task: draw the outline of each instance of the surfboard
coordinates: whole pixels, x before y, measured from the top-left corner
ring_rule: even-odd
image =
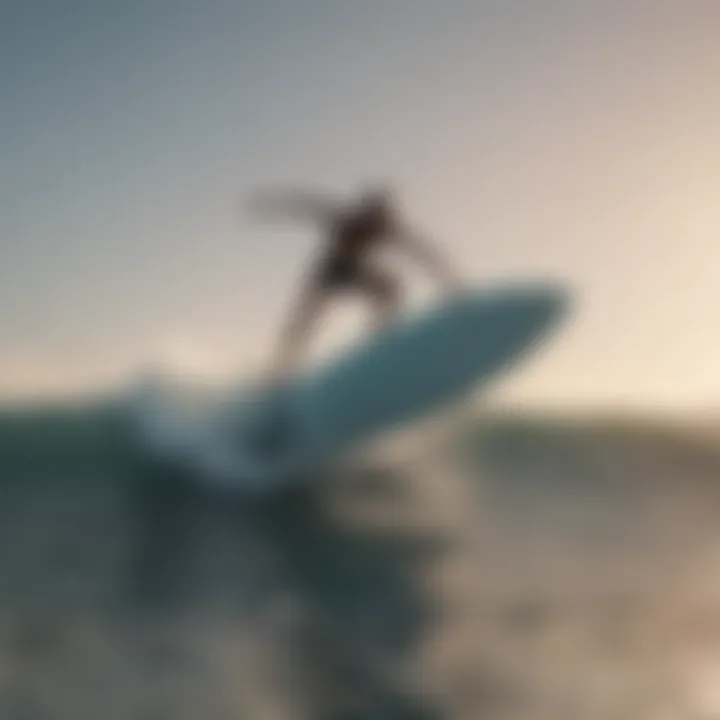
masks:
[[[145,448],[157,457],[183,466],[210,483],[246,490],[270,491],[285,487],[346,450],[388,431],[431,415],[476,391],[528,354],[561,320],[569,304],[568,292],[554,283],[467,290],[404,319],[348,349],[325,364],[300,373],[281,388],[240,388],[205,402],[188,403],[192,410],[165,400],[153,402],[143,415],[142,431]]]

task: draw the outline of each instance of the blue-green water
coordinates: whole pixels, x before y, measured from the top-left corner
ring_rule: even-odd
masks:
[[[709,559],[720,510],[720,462],[711,445],[699,445],[671,428],[509,417],[469,425],[443,457],[424,458],[422,463],[389,463],[349,476],[325,477],[265,504],[206,489],[181,472],[148,465],[134,440],[128,402],[118,399],[0,411],[0,718],[11,720],[274,717],[327,719],[384,718],[546,717],[563,715],[562,689],[584,688],[589,699],[599,663],[620,662],[605,645],[607,621],[633,641],[632,629],[657,620],[640,638],[661,634],[675,623],[662,588],[695,587],[686,572],[689,557]],[[593,639],[570,665],[560,653],[580,622]],[[634,647],[644,673],[659,654]],[[646,688],[648,679],[624,668],[628,684]],[[618,716],[635,702],[618,691]],[[667,657],[681,652],[668,639]],[[572,717],[593,717],[578,706]],[[550,684],[538,697],[540,677]],[[478,583],[478,597],[467,588]]]
[[[313,482],[268,504],[251,503],[242,497],[212,492],[178,469],[160,468],[147,462],[134,437],[129,404],[121,400],[10,409],[0,413],[0,665],[13,668],[12,678],[0,693],[0,718],[94,718],[111,703],[118,717],[255,717],[252,707],[281,700],[318,718],[367,717],[367,713],[390,712],[392,717],[428,717],[433,704],[389,679],[378,669],[414,647],[437,611],[420,586],[400,570],[444,552],[449,538],[420,531],[403,540],[391,533],[349,525],[328,506],[327,483]],[[250,663],[270,652],[275,654],[266,689],[255,688],[250,671],[222,658],[225,653],[250,653]],[[233,700],[210,691],[230,671],[247,675],[250,686]],[[355,482],[363,494],[393,487],[391,473]],[[161,682],[180,686],[166,698]],[[220,665],[216,678],[209,668]]]

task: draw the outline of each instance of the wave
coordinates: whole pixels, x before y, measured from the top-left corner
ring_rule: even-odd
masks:
[[[48,471],[75,471],[129,469],[144,456],[136,428],[138,403],[149,398],[150,389],[136,385],[131,389],[84,399],[0,406],[0,480],[9,474]],[[594,443],[629,438],[657,447],[663,446],[692,454],[709,452],[714,444],[695,428],[685,429],[676,423],[616,416],[583,415],[577,416],[548,415],[541,413],[496,411],[474,421],[470,417],[463,442],[492,455],[516,454],[539,444],[547,447],[555,445],[578,447],[589,441]]]
[[[0,410],[0,664],[10,669],[8,687],[0,701],[1,717],[55,717],[59,706],[79,720],[103,717],[110,705],[118,717],[149,715],[260,717],[272,699],[282,717],[458,717],[433,706],[448,694],[425,692],[430,682],[452,689],[452,706],[465,708],[462,717],[509,716],[502,704],[535,682],[525,658],[557,630],[564,639],[567,599],[556,603],[558,582],[571,599],[579,568],[588,568],[585,586],[614,589],[615,578],[607,571],[603,585],[595,576],[631,559],[639,522],[655,522],[665,535],[682,527],[671,510],[695,502],[698,511],[717,507],[718,456],[715,442],[701,458],[674,431],[637,425],[512,416],[469,425],[465,449],[483,456],[482,503],[474,504],[474,470],[454,478],[445,463],[412,464],[326,494],[317,483],[270,506],[247,505],[240,496],[212,494],[173,475],[146,475],[134,437],[131,392],[111,397]],[[636,592],[638,623],[657,616],[656,587]],[[667,563],[665,553],[653,551],[621,577],[644,578],[647,563]],[[604,594],[576,604],[591,630]],[[519,640],[516,663],[505,645],[474,646],[508,634]],[[697,524],[712,538],[715,516]],[[558,572],[558,553],[572,571],[566,577]],[[475,575],[491,579],[474,594]],[[461,658],[443,652],[460,641]]]
[[[83,402],[65,402],[21,407],[17,406],[0,408],[0,467],[4,474],[14,471],[68,470],[104,466],[108,467],[128,460],[136,455],[138,449],[133,436],[129,401],[120,399],[97,399]]]

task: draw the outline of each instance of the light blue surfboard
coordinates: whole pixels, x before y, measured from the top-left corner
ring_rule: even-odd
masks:
[[[569,304],[567,293],[555,284],[518,285],[493,289],[468,290],[404,320],[354,346],[322,366],[301,374],[280,390],[242,391],[225,397],[188,422],[177,415],[146,432],[147,447],[194,470],[210,482],[239,488],[269,490],[280,488],[350,448],[413,421],[423,419],[468,396],[523,357],[558,324]]]

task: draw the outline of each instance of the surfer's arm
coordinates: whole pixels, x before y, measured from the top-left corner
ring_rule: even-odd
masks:
[[[298,190],[299,191],[270,191],[259,193],[253,196],[248,204],[249,211],[253,216],[265,220],[298,220],[329,221],[336,212],[336,204],[328,198],[316,193]]]
[[[394,234],[395,244],[421,264],[445,287],[455,291],[461,284],[458,275],[446,260],[427,240],[422,234],[407,229],[401,229]]]

